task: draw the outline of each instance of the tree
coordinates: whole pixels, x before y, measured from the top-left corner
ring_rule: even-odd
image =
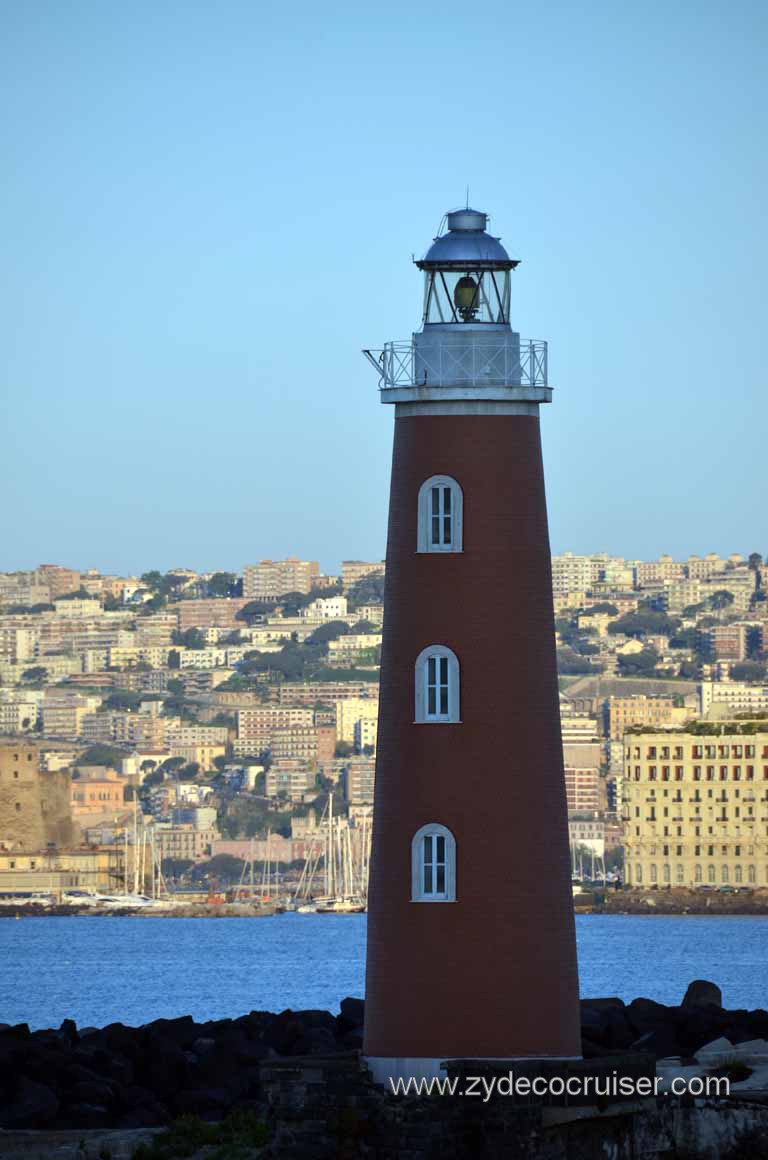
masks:
[[[350,634],[351,630],[345,621],[329,621],[315,630],[307,639],[305,643],[319,645],[323,645],[344,635]]]
[[[757,552],[752,552],[748,558],[748,566],[751,570],[756,571],[761,567],[763,562],[761,554]]]
[[[142,584],[147,588],[154,591],[159,590],[163,582],[163,574],[157,570],[152,570],[141,575],[140,579]]]
[[[385,578],[383,568],[381,572],[377,571],[365,576],[351,586],[347,593],[348,607],[352,610],[367,604],[378,604],[383,603]]]
[[[161,764],[160,769],[169,772],[173,772],[178,770],[186,764],[185,758],[178,756],[165,759]]]
[[[622,676],[651,676],[655,673],[656,665],[659,659],[657,651],[651,647],[646,647],[640,652],[627,655],[618,655],[618,661],[619,671]]]
[[[179,779],[182,781],[193,781],[199,775],[201,768],[200,764],[197,762],[189,762],[181,767],[178,772]]]
[[[221,884],[237,884],[243,876],[247,864],[241,859],[228,854],[218,854],[207,861],[196,863],[191,871],[191,878],[197,882],[207,879],[215,879]]]
[[[127,690],[115,690],[106,698],[101,707],[106,710],[121,710],[129,712],[135,712],[139,707],[143,698],[141,694]]]
[[[93,599],[92,595],[88,590],[81,586],[79,589],[60,595],[55,599],[62,601],[66,601],[86,599]]]
[[[733,593],[727,590],[724,589],[715,591],[709,598],[708,603],[710,608],[714,610],[721,610],[733,604],[735,599]]]
[[[354,752],[354,748],[348,741],[340,740],[336,742],[335,751],[335,757],[344,758],[352,756]]]
[[[193,860],[189,859],[169,858],[164,858],[161,863],[162,874],[166,878],[177,880],[185,876],[195,864]]]
[[[236,619],[250,623],[259,617],[266,615],[274,611],[274,605],[266,601],[255,600],[249,602],[240,609],[236,614]]]
[[[157,762],[152,759],[146,759],[141,762],[140,767],[140,771],[146,775],[157,767]]]
[[[757,682],[764,681],[766,677],[766,665],[764,661],[748,660],[731,666],[730,675],[732,679],[738,681]]]
[[[618,616],[618,607],[609,602],[600,602],[589,606],[585,610],[586,615],[603,614],[614,616]]]
[[[562,675],[570,675],[592,673],[602,672],[602,665],[591,662],[587,657],[582,657],[570,647],[566,646],[557,649],[557,662],[558,672]]]
[[[607,625],[608,633],[614,635],[622,634],[634,638],[640,638],[648,634],[671,635],[675,632],[680,623],[678,619],[669,616],[665,613],[646,608],[632,613],[628,613]]]
[[[172,643],[188,649],[198,650],[206,648],[206,640],[204,632],[200,628],[192,627],[184,631],[174,630],[172,633]]]
[[[99,765],[113,768],[126,757],[126,753],[118,748],[104,744],[97,744],[87,748],[75,761],[75,766]]]
[[[235,716],[224,712],[219,712],[209,721],[209,725],[213,727],[224,727],[230,729],[235,729],[237,724]]]
[[[21,683],[28,687],[42,687],[48,676],[48,670],[42,666],[34,666],[23,671],[21,677]]]
[[[222,597],[233,596],[238,583],[236,575],[229,572],[215,572],[207,583],[208,594],[213,597]]]

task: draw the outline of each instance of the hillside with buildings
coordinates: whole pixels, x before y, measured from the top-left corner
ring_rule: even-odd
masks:
[[[218,899],[244,883],[261,883],[261,899],[295,896],[312,866],[321,878],[330,860],[356,868],[356,892],[364,896],[373,795],[385,566],[379,562],[344,561],[339,575],[323,575],[317,562],[290,559],[245,566],[242,575],[181,569],[125,578],[43,564],[33,572],[0,574],[0,898],[61,897],[72,891],[163,894],[174,890]],[[768,888],[768,683],[766,675],[768,569],[759,555],[641,561],[567,554],[553,557],[555,628],[560,673],[562,738],[575,876],[614,877],[638,888]],[[482,771],[467,771],[482,794]]]

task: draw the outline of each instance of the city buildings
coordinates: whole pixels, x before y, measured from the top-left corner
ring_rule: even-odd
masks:
[[[245,566],[243,576],[243,595],[246,601],[257,600],[274,603],[282,596],[291,592],[307,594],[315,587],[320,573],[319,564],[314,561],[302,561],[296,558],[289,558],[283,561],[262,560],[258,564]]]

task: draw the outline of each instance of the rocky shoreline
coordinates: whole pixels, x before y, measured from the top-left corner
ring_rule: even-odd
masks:
[[[139,1028],[113,1023],[103,1028],[79,1028],[68,1019],[59,1028],[33,1031],[26,1025],[0,1025],[0,1129],[144,1128],[163,1125],[186,1113],[217,1120],[235,1108],[263,1110],[265,1069],[281,1061],[323,1059],[357,1059],[362,1046],[363,999],[346,998],[335,1015],[327,1011],[251,1012],[238,1018],[196,1023],[191,1016],[157,1020]],[[581,1000],[582,1049],[585,1060],[605,1059],[629,1053],[686,1059],[713,1040],[726,1039],[733,1045],[768,1038],[768,1011],[723,1010],[718,987],[708,982],[693,983],[679,1006],[666,1006],[641,997],[628,1004],[615,997]]]

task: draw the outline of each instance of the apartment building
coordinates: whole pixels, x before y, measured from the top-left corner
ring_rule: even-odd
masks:
[[[354,697],[337,701],[335,705],[336,721],[336,732],[338,740],[354,743],[356,726],[362,720],[376,722],[378,718],[378,697],[367,698]]]
[[[589,849],[597,857],[604,857],[606,845],[606,827],[603,820],[593,815],[585,815],[580,817],[569,817],[568,825],[569,829],[569,840],[572,848],[577,849],[581,847]]]
[[[377,742],[377,727],[378,723],[377,718],[368,718],[362,717],[355,722],[354,727],[354,744],[357,751],[361,752],[368,747],[376,748]]]
[[[672,697],[637,695],[628,697],[609,696],[604,703],[604,712],[605,732],[611,740],[620,740],[630,726],[647,726],[654,727],[671,723],[673,719],[674,703]]]
[[[43,732],[48,736],[74,740],[82,735],[83,718],[90,713],[94,713],[101,703],[100,696],[90,696],[83,693],[50,687],[46,688],[42,711]]]
[[[574,592],[584,593],[592,588],[593,584],[599,580],[601,568],[598,561],[589,556],[578,556],[566,551],[566,553],[552,557],[552,567],[553,593],[556,598],[563,598]]]
[[[714,736],[672,731],[625,736],[625,773],[623,789],[623,812],[626,882],[636,887],[749,885],[768,886],[768,733],[743,734],[732,727]]]
[[[328,663],[330,667],[353,667],[360,664],[373,665],[378,663],[376,650],[381,646],[382,636],[378,632],[369,634],[350,634],[329,642],[328,649]]]
[[[719,661],[741,662],[747,657],[747,626],[740,623],[715,625],[707,629],[701,634],[708,654],[712,660]]]
[[[357,757],[348,759],[344,766],[343,781],[345,796],[348,803],[356,805],[373,804],[375,773],[375,762],[373,758]]]
[[[284,793],[290,801],[301,801],[306,793],[315,783],[315,773],[306,761],[294,757],[275,760],[267,771],[265,780],[267,797],[275,797]]]
[[[643,588],[656,583],[662,584],[681,580],[685,578],[685,569],[683,563],[674,561],[670,555],[662,554],[657,561],[647,562],[638,562],[635,567],[635,579],[638,587]]]
[[[757,715],[768,713],[768,683],[758,684],[749,684],[745,682],[729,681],[702,681],[700,688],[701,712],[703,716],[708,715],[715,705],[731,714],[750,713]]]
[[[378,709],[378,682],[360,681],[337,681],[293,682],[286,681],[269,689],[267,694],[273,697],[282,705],[301,705],[314,706],[318,704],[327,705],[340,701],[369,699],[375,701]]]
[[[178,625],[181,632],[193,628],[203,629],[211,627],[233,630],[243,623],[237,619],[237,614],[248,602],[246,598],[233,598],[224,597],[181,601],[178,608]]]
[[[564,770],[568,811],[572,813],[598,811],[604,808],[603,796],[601,792],[601,781],[598,770],[594,768],[576,768],[566,766]]]
[[[378,574],[383,576],[385,572],[385,561],[368,562],[353,560],[355,561],[342,561],[341,570],[341,582],[343,591],[347,591],[367,576]]]
[[[257,600],[275,602],[282,596],[290,592],[309,593],[315,586],[320,574],[319,563],[315,561],[303,561],[292,557],[282,561],[262,560],[258,564],[248,565],[244,568],[243,595],[246,601]]]

